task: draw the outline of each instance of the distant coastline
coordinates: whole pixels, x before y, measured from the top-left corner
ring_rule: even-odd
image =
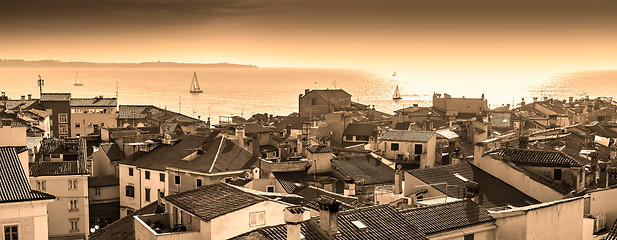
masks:
[[[17,67],[32,68],[30,67],[45,68],[257,68],[257,66],[252,64],[246,65],[247,64],[219,63],[189,63],[167,62],[152,62],[130,63],[105,63],[83,62],[66,62],[55,60],[45,60],[29,61],[17,59],[0,59],[0,68],[13,67]]]

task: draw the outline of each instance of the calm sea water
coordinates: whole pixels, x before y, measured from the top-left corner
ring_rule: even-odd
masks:
[[[116,96],[116,82],[118,86],[118,95],[120,104],[149,104],[176,111],[180,111],[186,115],[205,118],[210,115],[213,122],[218,122],[218,115],[234,114],[249,117],[253,114],[265,112],[276,115],[286,115],[298,110],[298,95],[308,88],[342,88],[353,95],[352,99],[365,104],[374,105],[378,110],[391,113],[395,110],[417,103],[423,106],[430,105],[433,92],[447,92],[454,96],[479,97],[483,92],[492,106],[510,103],[518,103],[521,97],[543,96],[565,98],[585,93],[591,96],[611,96],[617,92],[617,71],[600,71],[557,74],[550,76],[515,76],[501,77],[497,80],[491,76],[469,79],[459,79],[455,78],[439,79],[430,75],[416,75],[399,72],[397,77],[393,78],[390,73],[379,74],[360,70],[328,69],[257,68],[251,69],[231,68],[217,69],[173,69],[81,68],[77,69],[63,68],[0,68],[0,90],[6,92],[12,99],[31,93],[38,99],[37,75],[41,75],[45,81],[44,92],[71,92],[74,97],[91,97],[100,95],[111,97]],[[194,70],[196,71],[203,93],[199,94],[188,93]],[[395,101],[391,99],[396,84],[399,84],[402,100]],[[84,85],[80,87],[72,86],[77,72]]]

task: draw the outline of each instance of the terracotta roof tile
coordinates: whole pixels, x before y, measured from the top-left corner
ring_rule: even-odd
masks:
[[[507,148],[492,151],[491,153],[502,157],[507,160],[516,164],[535,166],[562,167],[579,167],[584,165],[580,162],[577,159],[564,153],[559,151],[549,150],[535,150],[525,149]]]
[[[30,176],[34,177],[43,176],[73,175],[81,175],[90,174],[87,170],[76,161],[64,161],[62,162],[30,162],[29,164]]]
[[[89,239],[94,240],[107,240],[111,239],[118,240],[131,240],[135,239],[134,219],[133,216],[140,215],[158,213],[162,212],[162,209],[158,205],[158,200],[152,203],[108,225],[95,232],[89,236]]]
[[[20,160],[14,147],[0,147],[0,203],[10,202],[31,201],[50,199],[55,199],[55,196],[45,193],[32,190],[28,181],[28,179],[21,164]]]
[[[489,208],[500,207],[510,205],[519,207],[539,203],[539,202],[497,178],[469,163],[465,163],[446,165],[432,168],[409,170],[407,172],[428,184],[446,183],[449,185],[464,186],[465,182],[453,174],[457,173],[468,180],[478,183],[481,198],[480,205],[485,208]],[[456,187],[449,187],[447,192],[448,196],[459,198],[463,198],[463,190]],[[444,185],[435,185],[434,187],[440,191],[445,193],[446,189]]]
[[[307,148],[307,150],[311,153],[331,153],[333,152],[329,147],[325,146],[318,145],[314,145]]]
[[[218,184],[210,185],[164,197],[164,200],[188,212],[197,216],[205,221],[209,221],[219,216],[268,200],[267,198],[252,194],[230,185],[223,183],[216,183]]]
[[[376,159],[369,155],[361,155],[357,156],[341,156],[333,159],[332,162],[335,169],[340,171],[343,175],[348,177],[351,179],[357,184],[367,185],[393,183],[394,179],[395,170],[384,164],[380,160]]]
[[[117,99],[115,98],[102,98],[96,97],[94,98],[74,98],[70,99],[70,107],[116,107],[117,105]]]
[[[435,135],[435,131],[413,131],[415,130],[410,131],[404,130],[390,130],[379,139],[381,140],[390,141],[394,141],[417,142],[427,142]]]
[[[41,96],[40,101],[70,101],[71,95],[70,93],[42,93]]]
[[[489,215],[488,211],[471,200],[461,200],[461,201],[432,205],[424,207],[406,209],[401,211],[404,216],[415,226],[422,232],[427,235],[440,232],[446,231],[457,228],[470,226],[482,223],[494,221],[494,219]]]

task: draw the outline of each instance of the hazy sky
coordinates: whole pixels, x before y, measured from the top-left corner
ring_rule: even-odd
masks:
[[[2,0],[0,4],[0,58],[36,60],[53,59],[69,61],[122,62],[157,61],[206,62],[228,62],[254,64],[258,66],[360,68],[377,70],[406,69],[401,71],[442,71],[466,69],[476,74],[480,69],[498,69],[502,71],[534,71],[541,69],[560,71],[592,69],[617,69],[617,0],[562,0],[558,1],[532,0],[505,1],[485,0],[326,0],[98,0],[94,1],[72,0]]]

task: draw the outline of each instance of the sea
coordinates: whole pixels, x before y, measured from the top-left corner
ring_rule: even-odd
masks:
[[[613,97],[617,92],[617,70],[571,72],[547,74],[496,74],[492,75],[480,74],[476,77],[459,77],[455,72],[447,76],[429,73],[419,74],[399,70],[395,77],[392,72],[373,72],[364,70],[344,69],[277,68],[204,68],[200,69],[176,68],[0,68],[0,90],[13,99],[29,94],[35,98],[39,98],[38,75],[44,79],[43,92],[71,92],[73,97],[117,96],[120,104],[146,104],[181,112],[186,115],[205,119],[209,117],[213,123],[217,123],[220,115],[237,115],[247,118],[257,113],[266,113],[274,115],[287,115],[298,110],[298,97],[307,89],[343,89],[351,94],[354,101],[373,106],[380,111],[392,114],[394,110],[414,105],[427,106],[431,104],[433,93],[447,93],[455,97],[479,98],[483,93],[492,108],[505,104],[517,105],[523,98],[529,103],[533,97],[566,99],[571,96],[576,98],[587,96],[593,97],[602,96]],[[196,94],[189,92],[194,70],[204,93]],[[402,100],[392,100],[392,95],[397,84],[400,89]],[[73,86],[77,78],[84,86]]]

